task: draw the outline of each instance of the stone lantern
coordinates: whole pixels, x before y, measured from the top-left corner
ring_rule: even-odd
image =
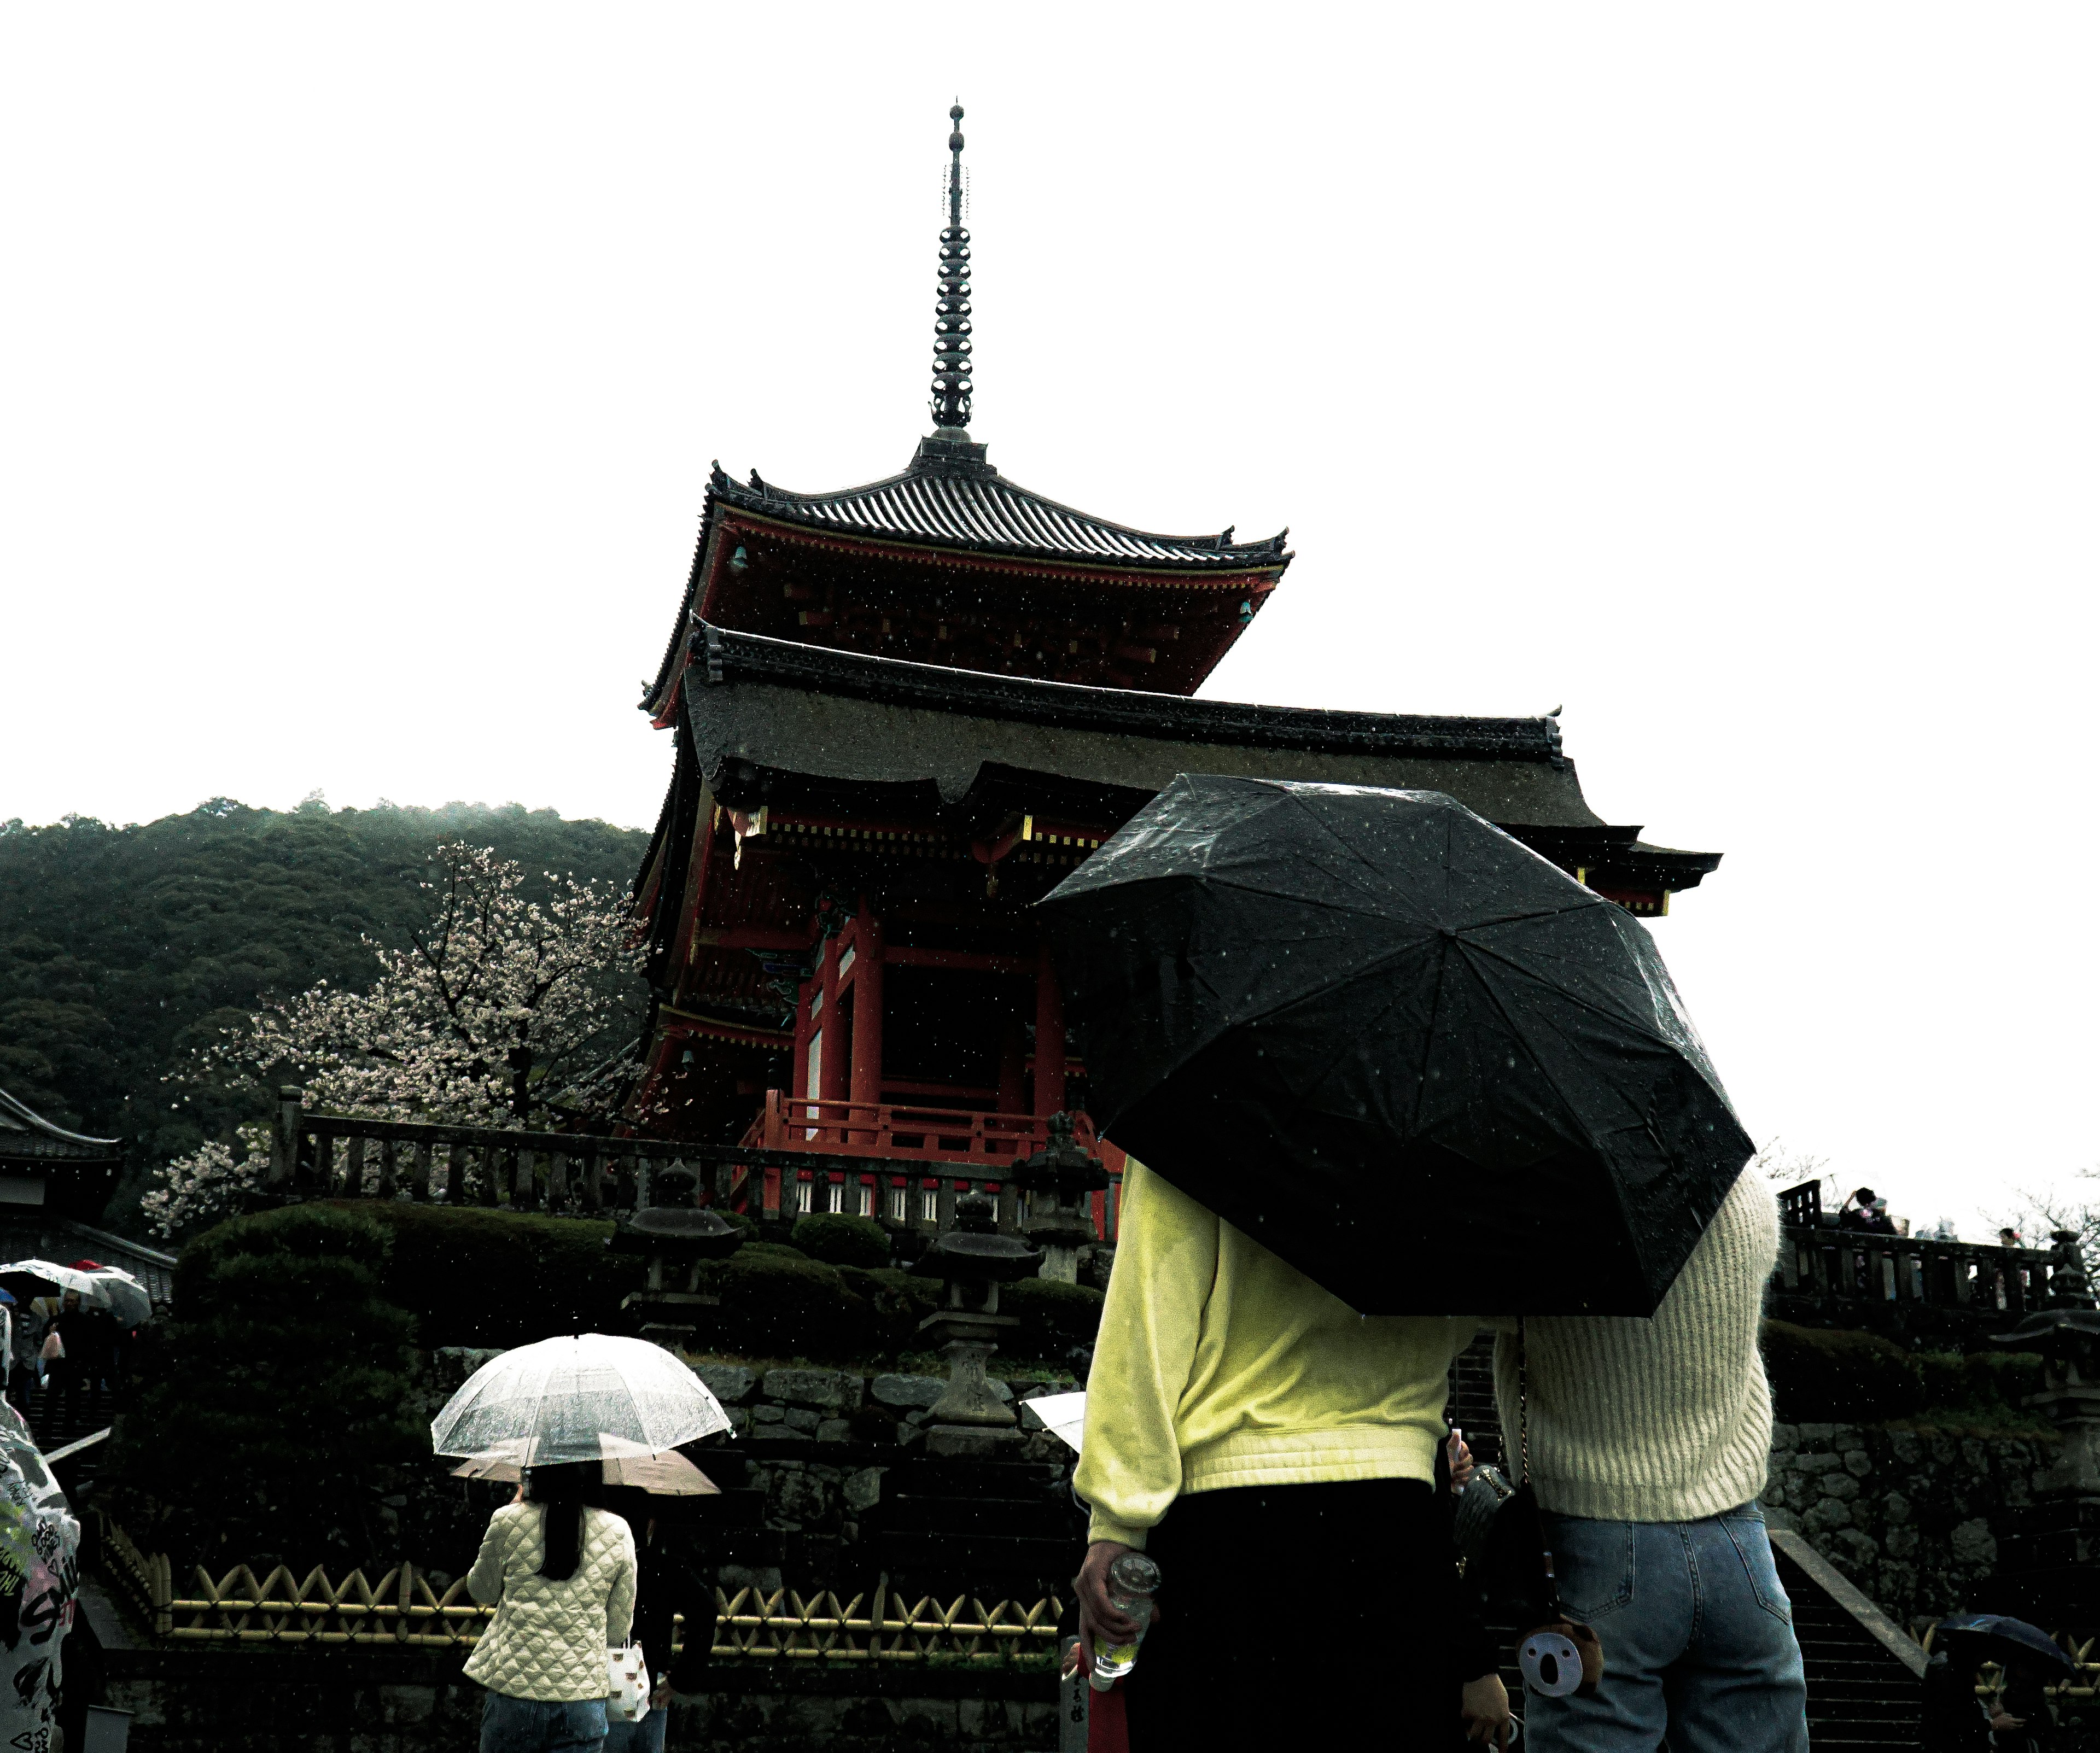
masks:
[[[1043,1277],[1066,1283],[1077,1283],[1079,1250],[1096,1239],[1087,1200],[1091,1193],[1108,1188],[1111,1180],[1101,1161],[1074,1140],[1071,1116],[1061,1112],[1048,1120],[1047,1143],[1019,1165],[1012,1178],[1029,1196],[1029,1213],[1021,1227],[1024,1234],[1043,1251]]]
[[[2027,1404],[2042,1411],[2063,1436],[2064,1447],[2057,1462],[2036,1479],[2037,1489],[2051,1493],[2070,1493],[2100,1498],[2100,1321],[2076,1233],[2061,1229],[2053,1232],[2048,1296],[2045,1306],[1991,1343],[2003,1349],[2040,1353],[2045,1365],[2042,1392],[2028,1398]]]
[[[947,1388],[930,1410],[927,1451],[937,1456],[984,1455],[1021,1438],[1016,1414],[991,1389],[985,1371],[1003,1332],[1018,1326],[1018,1318],[999,1313],[999,1286],[1035,1275],[1043,1260],[1042,1253],[995,1230],[993,1202],[986,1196],[971,1194],[956,1200],[956,1227],[942,1234],[911,1270],[915,1275],[943,1279],[947,1305],[924,1319],[919,1328],[942,1346],[950,1366]]]
[[[2044,1369],[2042,1389],[2024,1403],[2041,1412],[2062,1438],[2061,1450],[2033,1480],[2039,1502],[2013,1511],[2000,1544],[2001,1575],[2019,1610],[2051,1623],[2086,1623],[2100,1613],[2100,1322],[2075,1233],[2054,1231],[2046,1305],[1989,1342],[2005,1350],[2040,1353]]]
[[[701,1328],[712,1325],[711,1311],[719,1306],[719,1298],[698,1289],[702,1264],[730,1257],[743,1244],[743,1231],[712,1209],[687,1207],[644,1206],[621,1221],[607,1243],[611,1252],[644,1257],[647,1261],[646,1288],[623,1297],[622,1309],[633,1310],[641,1336],[668,1349],[697,1349]]]

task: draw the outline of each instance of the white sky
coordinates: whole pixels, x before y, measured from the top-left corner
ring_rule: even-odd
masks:
[[[511,799],[647,826],[670,754],[632,707],[678,605],[709,462],[814,489],[893,472],[924,429],[946,104],[968,106],[980,436],[1011,477],[1098,513],[1163,531],[1291,531],[1300,558],[1211,694],[1381,710],[1533,713],[1564,702],[1567,745],[1601,814],[1727,860],[1657,932],[1748,1123],[1922,1218],[1991,1213],[2094,1162],[2093,513],[2099,14],[2070,4],[1107,8],[16,5],[1,14],[0,817],[147,819],[223,793],[258,804]]]

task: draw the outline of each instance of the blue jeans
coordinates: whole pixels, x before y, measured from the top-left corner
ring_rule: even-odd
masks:
[[[1777,1575],[1761,1511],[1754,1502],[1716,1517],[1683,1523],[1627,1523],[1548,1515],[1542,1517],[1566,1610],[1599,1634],[1606,1672],[1595,1696],[1553,1699],[1532,1694],[1524,1700],[1525,1731],[1537,1753],[1809,1753],[1803,1661],[1792,1626],[1791,1605]]]
[[[602,1753],[608,1729],[603,1700],[570,1702],[523,1699],[491,1691],[486,1694],[480,1738],[480,1753]]]
[[[603,1753],[664,1753],[669,1714],[666,1708],[653,1707],[639,1723],[612,1722],[609,1724]]]

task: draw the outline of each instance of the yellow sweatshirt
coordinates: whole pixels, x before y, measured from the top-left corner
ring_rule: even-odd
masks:
[[[1450,1363],[1476,1329],[1472,1318],[1365,1317],[1134,1160],[1126,1167],[1116,1257],[1089,1378],[1083,1445],[1074,1483],[1092,1509],[1089,1537],[1140,1547],[1178,1494],[1235,1487],[1395,1478],[1432,1481]]]

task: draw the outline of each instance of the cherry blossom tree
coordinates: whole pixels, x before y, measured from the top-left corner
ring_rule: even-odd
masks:
[[[320,984],[286,1002],[269,1003],[171,1077],[171,1083],[250,1089],[262,1108],[284,1082],[303,1082],[309,1106],[366,1117],[529,1130],[607,1117],[607,1064],[633,1036],[640,956],[628,897],[550,874],[551,895],[545,902],[525,899],[523,869],[488,850],[453,841],[438,847],[421,888],[429,905],[426,921],[401,949],[373,944],[381,976],[361,993]],[[159,1169],[141,1208],[163,1235],[238,1208],[267,1174],[267,1124],[242,1125],[231,1143],[214,1140]]]

